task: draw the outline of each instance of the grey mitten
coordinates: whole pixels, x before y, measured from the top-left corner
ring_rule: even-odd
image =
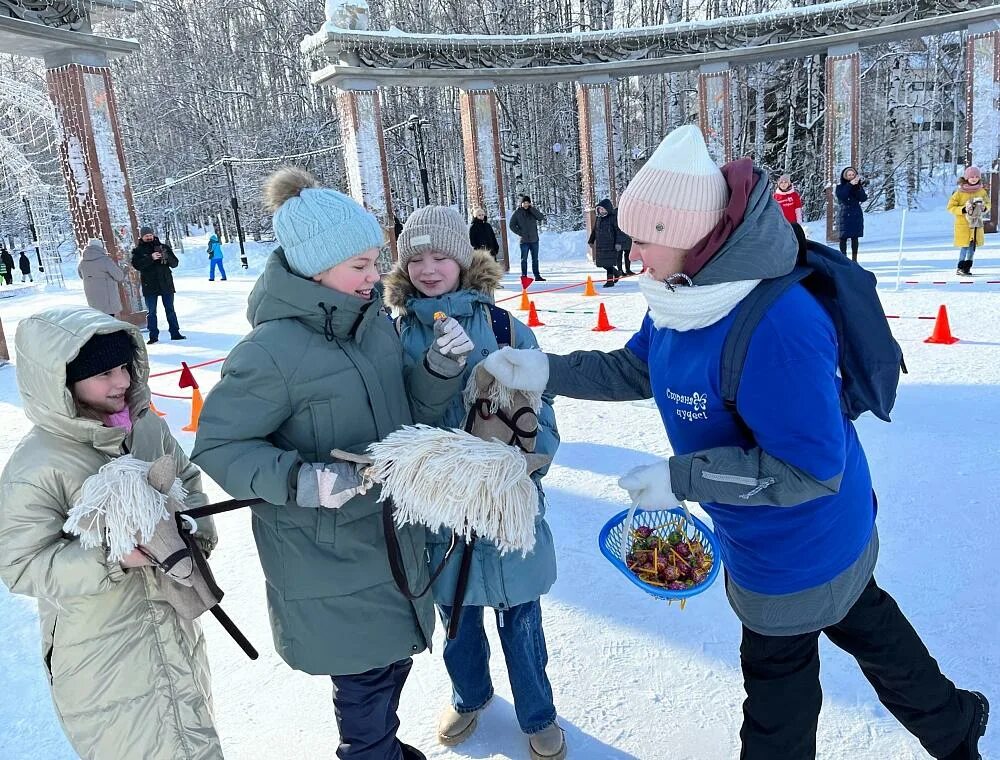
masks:
[[[303,464],[298,474],[296,503],[301,507],[312,508],[339,508],[356,495],[366,493],[371,484],[363,477],[363,472],[367,465],[355,462],[336,461],[328,464],[316,463]]]
[[[434,373],[444,377],[451,378],[461,374],[466,364],[466,358],[474,348],[474,344],[462,327],[454,318],[443,318],[435,320],[434,331],[435,338],[428,350],[426,356],[427,365]]]

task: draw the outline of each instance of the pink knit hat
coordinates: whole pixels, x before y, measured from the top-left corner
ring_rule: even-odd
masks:
[[[968,181],[973,182],[981,179],[981,171],[978,167],[974,166],[968,166],[963,173],[963,178]]]
[[[681,249],[690,249],[709,234],[721,220],[729,199],[728,185],[720,170],[710,156],[700,129],[693,125],[685,125],[668,134],[629,184],[619,201],[618,220],[620,228],[635,240]]]

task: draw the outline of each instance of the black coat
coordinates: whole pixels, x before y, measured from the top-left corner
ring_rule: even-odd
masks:
[[[608,269],[619,267],[621,260],[622,252],[630,248],[631,240],[619,227],[617,221],[617,212],[613,207],[609,199],[604,199],[598,205],[608,210],[607,215],[603,216],[597,215],[595,223],[587,243],[595,246],[594,253],[594,260],[597,267]]]
[[[30,260],[25,253],[21,252],[19,256],[19,267],[21,272],[26,275],[31,273],[31,264]]]
[[[868,197],[864,188],[860,183],[855,185],[842,178],[836,189],[836,196],[839,204],[838,227],[838,234],[841,239],[858,237],[862,237],[864,233],[864,214],[861,204],[867,201]]]
[[[473,219],[469,229],[469,235],[470,243],[474,249],[484,249],[489,251],[495,259],[499,253],[499,244],[494,230],[491,224],[487,221],[474,218]]]
[[[8,251],[4,250],[0,255],[0,263],[2,263],[5,274],[5,276],[12,276],[14,271],[14,261],[12,256]]]
[[[169,245],[163,243],[156,237],[150,242],[140,242],[133,250],[131,254],[131,265],[140,273],[143,296],[161,296],[165,294],[171,294],[175,292],[171,269],[177,267],[179,262]],[[158,250],[162,255],[161,260],[154,260],[151,255]]]

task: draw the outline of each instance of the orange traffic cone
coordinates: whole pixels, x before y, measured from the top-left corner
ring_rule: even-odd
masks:
[[[183,431],[194,432],[198,432],[198,424],[203,405],[203,398],[198,387],[193,388],[192,402],[191,419],[190,423],[182,428]]]
[[[583,295],[587,297],[592,296],[597,296],[598,294],[596,290],[591,276],[587,276],[585,291]]]
[[[156,415],[160,417],[165,417],[166,414],[158,410],[153,403],[151,399],[149,405],[149,410]]]
[[[959,339],[954,337],[951,332],[946,306],[942,304],[939,308],[932,335],[924,341],[925,343],[936,344],[953,344],[959,342]]]
[[[600,332],[616,330],[616,328],[610,324],[604,304],[602,302],[599,307],[597,326],[591,330]]]
[[[528,295],[527,290],[522,290],[521,300],[520,303],[519,310],[524,311],[528,311],[530,307],[530,301]]]
[[[528,327],[539,327],[546,326],[540,320],[537,314],[536,307],[532,301],[529,305],[529,314],[527,324]]]

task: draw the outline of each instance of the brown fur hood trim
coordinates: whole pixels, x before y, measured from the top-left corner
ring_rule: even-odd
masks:
[[[461,274],[459,289],[474,289],[491,296],[502,279],[504,271],[487,250],[476,250],[473,255],[472,262],[468,269]],[[397,266],[383,278],[384,288],[384,301],[386,305],[405,314],[407,301],[422,296],[411,281],[406,270]]]

